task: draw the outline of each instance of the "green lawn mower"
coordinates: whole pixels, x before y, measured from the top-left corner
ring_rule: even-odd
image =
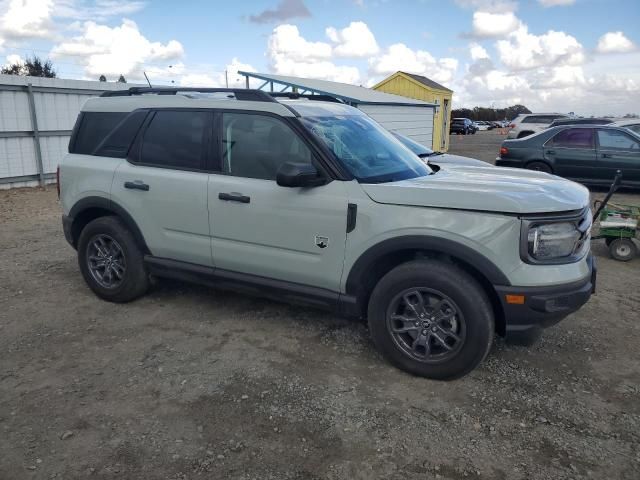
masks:
[[[594,201],[594,221],[599,219],[599,231],[598,235],[592,237],[592,240],[600,239],[604,238],[612,258],[621,261],[629,261],[635,257],[638,249],[634,241],[638,234],[638,226],[640,219],[640,206],[609,203],[609,200],[618,187],[622,177],[618,172],[608,193],[603,201]]]

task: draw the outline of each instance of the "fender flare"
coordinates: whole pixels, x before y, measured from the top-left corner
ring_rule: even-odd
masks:
[[[81,199],[70,209],[69,216],[73,219],[72,224],[84,212],[92,208],[97,208],[111,212],[121,219],[132,233],[135,239],[143,249],[144,251],[149,252],[145,239],[140,229],[129,212],[117,203],[104,197],[94,196],[89,196]],[[74,238],[73,241],[77,245],[78,238]]]
[[[410,235],[385,240],[369,248],[358,258],[349,271],[345,287],[348,294],[357,294],[364,278],[369,268],[386,255],[404,250],[428,250],[448,255],[466,263],[482,274],[492,285],[511,286],[510,282],[505,274],[491,261],[481,254],[469,247],[458,242],[434,236]]]

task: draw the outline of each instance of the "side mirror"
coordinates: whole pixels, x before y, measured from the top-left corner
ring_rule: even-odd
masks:
[[[325,178],[321,176],[315,167],[309,163],[285,162],[279,168],[276,174],[276,181],[279,186],[288,187],[310,187],[319,186],[325,184],[326,182]]]

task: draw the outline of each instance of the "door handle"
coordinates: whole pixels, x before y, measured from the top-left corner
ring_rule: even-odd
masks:
[[[610,154],[604,153],[600,155],[602,156],[600,157],[605,158],[612,158],[612,155]]]
[[[547,154],[551,154],[552,155],[556,153],[555,150],[547,150],[546,152]]]
[[[218,197],[220,200],[229,201],[233,201],[243,203],[250,203],[250,197],[237,193],[219,193]]]
[[[150,189],[149,185],[144,183],[139,180],[133,181],[135,182],[128,181],[124,183],[124,187],[128,189],[135,189],[145,191],[149,191]]]

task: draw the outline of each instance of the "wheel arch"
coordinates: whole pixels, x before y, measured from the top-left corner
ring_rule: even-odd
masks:
[[[462,268],[474,278],[484,289],[494,309],[496,329],[499,334],[504,335],[506,327],[503,309],[494,285],[511,285],[507,277],[491,260],[469,247],[458,242],[431,236],[405,236],[383,241],[371,247],[362,254],[350,269],[345,286],[346,293],[356,298],[358,312],[364,315],[372,290],[382,277],[392,269],[401,264],[419,258],[434,258],[453,263]]]
[[[84,227],[91,221],[99,217],[113,215],[121,219],[132,233],[136,241],[144,253],[150,253],[143,235],[135,221],[125,208],[107,198],[95,196],[91,196],[80,199],[70,210],[69,215],[73,220],[71,226],[71,236],[74,248],[77,248],[77,242]]]

